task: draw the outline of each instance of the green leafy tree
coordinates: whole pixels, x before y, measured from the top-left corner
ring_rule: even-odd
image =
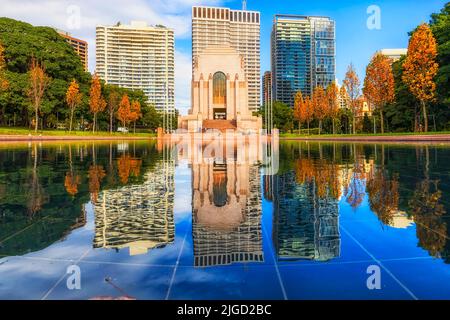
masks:
[[[386,117],[388,121],[391,131],[406,132],[414,131],[418,129],[418,115],[420,112],[418,102],[409,90],[406,84],[402,81],[403,71],[403,64],[405,57],[403,57],[398,61],[394,62],[392,66],[394,77],[395,102],[389,104],[385,107]]]
[[[447,2],[440,13],[434,14],[431,17],[430,27],[438,45],[438,63],[440,67],[436,79],[437,89],[440,101],[450,107],[450,2]]]
[[[273,103],[273,121],[274,127],[279,129],[284,132],[292,131],[294,126],[294,120],[293,111],[287,104],[277,101]]]
[[[162,115],[158,112],[154,106],[154,105],[150,104],[142,108],[142,113],[143,115],[141,120],[143,125],[151,130],[155,130],[162,125]]]

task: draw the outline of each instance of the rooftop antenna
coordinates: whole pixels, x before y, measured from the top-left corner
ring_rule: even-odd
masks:
[[[242,3],[242,10],[245,11],[247,10],[247,0],[243,0]]]

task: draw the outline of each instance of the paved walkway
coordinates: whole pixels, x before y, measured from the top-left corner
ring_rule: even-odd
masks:
[[[83,136],[58,136],[44,135],[40,136],[16,135],[0,135],[0,142],[19,141],[84,141],[89,140],[87,141],[98,140],[152,140],[156,138],[153,136],[144,136],[140,137],[134,136]]]
[[[280,137],[280,140],[291,140],[314,141],[345,141],[358,142],[450,142],[450,134],[439,134],[437,135],[410,135],[388,136],[350,136],[332,137],[326,136],[322,137],[318,136],[308,137]]]

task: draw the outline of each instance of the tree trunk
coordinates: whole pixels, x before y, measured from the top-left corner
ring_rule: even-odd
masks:
[[[135,135],[136,131],[136,120],[134,123],[134,129],[133,130]]]
[[[35,133],[37,133],[38,129],[38,107],[36,104],[35,109]]]
[[[335,120],[336,119],[332,118],[332,127],[333,135],[337,134],[335,132]]]
[[[384,117],[382,108],[380,108],[380,120],[381,130],[381,134],[384,134]]]
[[[307,124],[308,128],[308,135],[310,135],[310,123],[308,120]]]
[[[322,121],[323,120],[319,120],[319,135],[321,135]]]
[[[72,107],[71,111],[70,122],[69,128],[69,132],[73,131],[72,130],[73,120],[74,111]]]
[[[112,130],[113,130],[112,126],[113,120],[113,114],[114,113],[110,112],[110,134],[112,134]]]
[[[353,116],[353,129],[352,127],[353,134],[356,134],[356,118],[357,117]]]
[[[93,125],[93,133],[95,133],[96,121],[96,113],[94,114]]]
[[[376,133],[376,119],[374,115],[372,113],[373,121],[373,131],[375,135]]]
[[[424,119],[424,132],[428,132],[428,122],[427,109],[425,101],[421,101],[422,106],[422,110]]]

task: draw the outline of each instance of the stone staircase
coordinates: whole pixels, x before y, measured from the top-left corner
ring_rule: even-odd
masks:
[[[237,128],[236,121],[234,120],[204,120],[203,123],[203,129],[206,130],[210,129],[214,129],[222,131],[231,130],[236,130]]]

